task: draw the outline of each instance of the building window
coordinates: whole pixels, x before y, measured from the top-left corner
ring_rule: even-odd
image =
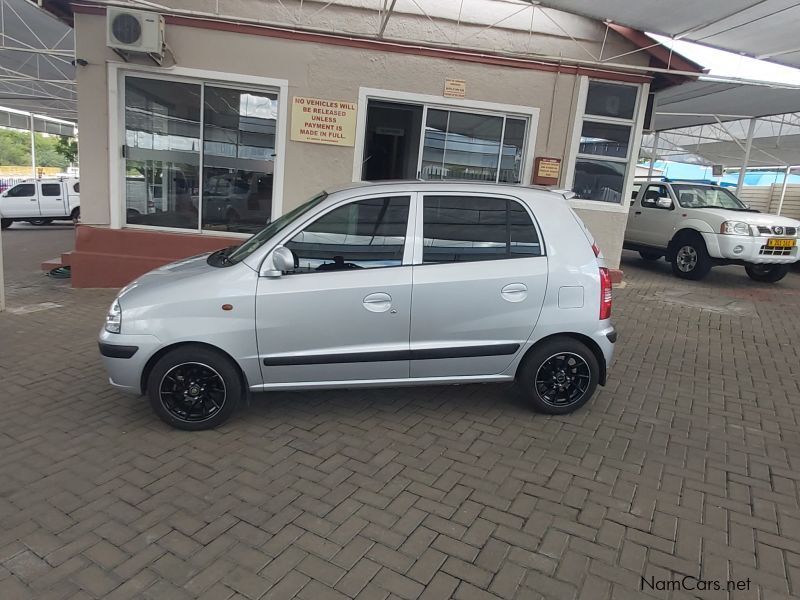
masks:
[[[278,97],[277,92],[246,90],[198,82],[169,81],[143,77],[125,76],[125,171],[126,223],[184,229],[198,229],[245,233],[256,232],[271,220]]]
[[[580,127],[580,136],[574,170],[573,190],[578,198],[618,204],[622,203],[622,197],[630,156],[638,92],[638,86],[611,83],[589,80],[585,108]]]
[[[472,112],[432,106],[369,99],[367,107],[367,120],[362,171],[362,180],[412,179],[417,178],[429,180],[451,179],[485,181],[520,184],[528,123],[527,117],[498,113]]]

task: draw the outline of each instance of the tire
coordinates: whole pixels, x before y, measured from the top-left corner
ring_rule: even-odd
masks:
[[[13,222],[13,220],[11,219],[7,219],[3,218],[5,219],[0,219],[0,229],[4,230],[9,228]]]
[[[600,371],[597,358],[593,352],[583,343],[570,337],[554,337],[535,347],[525,358],[517,374],[517,383],[536,411],[547,414],[567,414],[581,407],[592,397],[598,384]]]
[[[642,259],[649,261],[656,261],[660,259],[663,255],[663,254],[654,251],[644,250],[639,250],[639,254]]]
[[[80,222],[80,207],[77,207],[71,212],[70,217],[73,222],[74,225],[78,225]]]
[[[220,352],[202,346],[188,345],[169,351],[156,362],[149,375],[146,389],[153,410],[164,422],[178,429],[194,431],[212,429],[227,421],[238,406],[243,392],[242,379],[235,363]]]
[[[786,264],[746,264],[745,269],[748,276],[753,280],[759,282],[774,283],[779,281],[785,277],[790,271],[790,265]]]
[[[35,226],[42,226],[50,224],[53,220],[54,219],[46,218],[41,218],[37,219],[32,219],[28,220],[28,223]]]
[[[698,233],[690,235],[684,235],[674,241],[671,256],[672,270],[674,275],[680,278],[691,280],[699,280],[705,278],[713,265],[704,242]]]

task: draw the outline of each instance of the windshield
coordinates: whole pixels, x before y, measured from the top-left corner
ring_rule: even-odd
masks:
[[[227,257],[226,263],[230,264],[238,263],[249,256],[283,228],[283,227],[321,202],[327,197],[327,193],[323,192],[306,202],[279,217],[270,223],[263,229],[234,250]]]
[[[733,194],[724,188],[711,186],[686,184],[673,184],[673,189],[681,207],[688,208],[718,208],[732,210],[748,210],[746,206]]]

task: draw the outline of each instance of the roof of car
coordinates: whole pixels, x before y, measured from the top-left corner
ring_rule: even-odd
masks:
[[[382,180],[384,181],[360,182],[351,182],[334,186],[330,186],[325,189],[326,193],[331,194],[355,189],[368,188],[373,188],[377,190],[384,188],[394,189],[399,188],[430,188],[439,189],[452,187],[464,190],[484,191],[491,190],[508,193],[513,190],[535,190],[554,193],[566,198],[574,194],[570,191],[535,185],[526,185],[464,180]]]

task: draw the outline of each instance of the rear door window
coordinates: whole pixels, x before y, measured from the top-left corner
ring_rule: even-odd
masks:
[[[510,199],[473,196],[445,196],[429,195],[424,198],[423,219],[423,264],[466,262],[542,256],[542,248],[538,233],[528,212],[520,203]]]
[[[53,197],[61,195],[61,184],[47,183],[41,184],[42,196]]]

